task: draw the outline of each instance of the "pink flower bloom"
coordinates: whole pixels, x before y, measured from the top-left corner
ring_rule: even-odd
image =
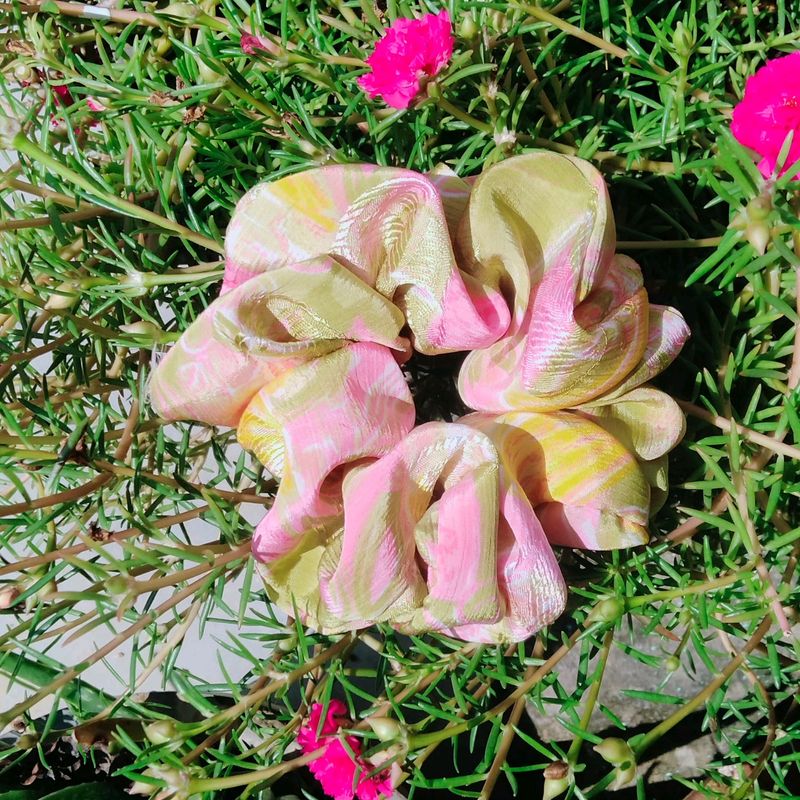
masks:
[[[454,40],[448,11],[444,10],[437,14],[427,14],[419,19],[398,19],[388,29],[367,61],[372,71],[359,78],[358,85],[371,97],[381,96],[387,105],[399,109],[406,109],[419,92],[421,78],[432,77],[439,73],[452,57]]]
[[[361,741],[353,736],[341,737],[337,735],[344,722],[348,721],[346,716],[347,710],[345,704],[337,700],[331,700],[328,705],[327,716],[322,720],[323,705],[318,703],[313,705],[308,722],[301,727],[297,736],[297,741],[305,755],[324,747],[324,752],[309,764],[309,768],[326,793],[336,800],[377,800],[381,797],[390,797],[392,793],[391,782],[386,774],[381,773],[372,777],[367,777],[374,767],[361,758]],[[360,775],[356,783],[357,771]]]
[[[107,106],[96,98],[90,95],[87,99],[87,105],[90,110],[94,112],[102,112],[107,110]]]
[[[276,44],[266,37],[258,36],[245,31],[241,35],[240,45],[243,52],[248,55],[252,55],[259,51],[265,51],[276,56],[280,55],[280,48]]]
[[[793,139],[782,173],[800,158],[800,50],[787,56],[769,61],[747,80],[743,100],[734,108],[731,130],[736,139],[763,157],[757,167],[766,178],[772,175],[776,167],[778,156],[788,134],[793,131]]]
[[[74,102],[73,98],[67,86],[65,85],[51,85],[52,90],[59,100],[62,105],[67,106],[71,106]]]

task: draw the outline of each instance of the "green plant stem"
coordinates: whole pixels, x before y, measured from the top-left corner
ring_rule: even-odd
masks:
[[[604,636],[595,673],[585,701],[584,708],[579,724],[582,733],[588,730],[591,719],[602,683],[614,635],[614,628],[612,625]],[[566,760],[571,767],[576,766],[584,737],[581,733],[576,733],[568,750]]]
[[[494,707],[475,719],[451,724],[442,729],[410,737],[409,748],[415,750],[462,734],[486,720],[497,716],[515,704],[517,700],[523,697],[564,658],[585,631],[579,628],[571,635],[569,639],[528,678],[521,683],[512,693]]]
[[[718,247],[721,242],[723,237],[707,237],[709,238],[678,240],[657,240],[627,241],[621,240],[617,242],[617,250],[655,250],[678,249],[713,248]]]
[[[100,10],[95,6],[83,3],[73,2],[66,2],[62,0],[30,0],[17,6],[9,3],[0,3],[0,11],[12,12],[18,9],[21,13],[30,14],[40,13],[44,6],[52,6],[62,15],[93,20],[101,20],[128,25],[132,24],[158,28],[163,28],[169,25],[177,24],[172,20],[167,20],[152,14],[132,10],[109,8]],[[197,20],[190,19],[178,20],[177,25],[188,28],[201,28],[209,26],[209,18],[205,17]],[[210,18],[216,29],[225,29],[230,26],[224,18]]]
[[[491,135],[493,132],[492,126],[488,123],[483,122],[463,111],[451,103],[442,96],[440,96],[434,101],[442,110],[473,128],[483,133]]]
[[[104,545],[117,543],[133,537],[146,534],[146,529],[132,527],[128,529],[109,534],[108,540],[102,542],[88,541],[77,545],[67,546],[62,542],[53,550],[42,554],[8,564],[0,565],[0,576],[17,573],[21,575],[34,569],[63,558],[67,560],[88,550],[94,550],[101,551]],[[181,524],[197,517],[209,510],[209,505],[202,505],[193,509],[158,520],[151,523],[152,527],[156,529],[161,529]]]
[[[218,576],[203,578],[177,592],[168,600],[152,611],[144,615],[135,623],[113,638],[105,645],[92,653],[86,660],[67,670],[49,685],[45,686],[7,711],[0,714],[0,727],[3,727],[43,699],[69,684],[90,667],[116,650],[121,644],[153,623],[164,613],[201,590],[209,581],[213,583]]]
[[[677,404],[686,412],[691,415],[703,420],[728,433],[733,429],[745,439],[777,453],[782,454],[794,459],[800,459],[800,448],[786,444],[782,440],[765,435],[720,416],[707,411],[690,402],[676,399]]]
[[[522,3],[512,2],[512,6],[520,9],[535,19],[547,23],[560,30],[593,46],[598,49],[623,60],[630,57],[628,51],[563,20],[542,8]]]
[[[712,695],[729,679],[761,641],[771,628],[772,620],[768,614],[761,622],[751,637],[747,641],[738,655],[731,660],[714,680],[671,715],[653,728],[632,746],[638,762],[643,753],[665,734],[693,712],[707,702]]]
[[[108,194],[78,173],[47,153],[38,145],[21,132],[13,138],[13,148],[84,190],[88,196],[102,201],[112,209],[122,214],[145,221],[201,246],[221,254],[225,251],[219,243],[176,222],[139,206],[127,200]]]
[[[252,693],[235,705],[203,721],[192,731],[193,735],[229,721],[238,717],[254,704],[259,703],[280,689],[291,685],[304,676],[330,660],[347,648],[353,641],[353,635],[349,633],[341,637],[338,641],[304,664],[292,671],[275,678],[271,683],[259,691]]]
[[[720,577],[699,583],[664,591],[651,593],[647,595],[639,596],[626,601],[626,610],[633,610],[660,600],[670,600],[693,594],[702,594],[714,589],[719,588],[736,583],[745,575],[752,572],[753,566],[749,564],[740,569]]]

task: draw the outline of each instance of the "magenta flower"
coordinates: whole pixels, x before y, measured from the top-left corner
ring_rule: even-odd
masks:
[[[71,106],[74,102],[74,100],[69,89],[66,85],[51,85],[52,90],[63,106]]]
[[[265,51],[275,56],[280,55],[281,51],[279,47],[272,41],[269,38],[255,35],[247,31],[243,31],[241,35],[240,46],[243,52],[248,55],[252,55],[259,51]]]
[[[313,704],[308,721],[298,730],[297,741],[305,755],[324,747],[324,752],[309,764],[310,771],[320,783],[325,793],[337,800],[378,800],[392,795],[392,787],[387,772],[368,777],[374,767],[361,757],[361,742],[357,737],[336,735],[348,720],[345,703],[337,700],[330,700],[324,721],[322,720],[323,706],[318,703]],[[359,775],[356,783],[357,771]]]
[[[800,50],[787,56],[769,61],[747,80],[743,100],[734,108],[731,130],[737,140],[763,157],[757,166],[765,177],[771,176],[775,170],[779,153],[789,133],[793,133],[793,140],[782,172],[786,171],[800,156]]]
[[[359,86],[372,98],[380,95],[386,104],[397,109],[406,109],[419,92],[422,78],[436,76],[451,59],[454,44],[449,13],[445,9],[438,14],[427,14],[419,19],[397,19],[387,30],[366,62],[372,70],[358,79]]]

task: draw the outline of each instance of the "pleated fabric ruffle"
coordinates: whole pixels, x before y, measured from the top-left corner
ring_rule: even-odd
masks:
[[[323,167],[259,185],[240,200],[226,235],[225,272],[221,296],[204,311],[157,366],[151,381],[151,399],[160,416],[236,427],[238,438],[281,480],[273,505],[255,531],[252,549],[274,602],[312,626],[333,633],[385,621],[410,634],[433,630],[470,641],[511,642],[527,638],[562,613],[567,592],[551,545],[608,550],[646,543],[648,516],[667,496],[666,455],[683,436],[684,418],[674,400],[646,383],[674,360],[690,332],[679,312],[649,303],[637,263],[616,253],[613,219],[605,184],[597,171],[583,160],[537,151],[494,165],[476,180],[463,180],[444,168],[425,175],[408,170],[361,165]],[[431,422],[414,428],[415,408],[401,366],[415,351],[429,355],[468,350],[457,383],[464,402],[476,411],[453,423]]]

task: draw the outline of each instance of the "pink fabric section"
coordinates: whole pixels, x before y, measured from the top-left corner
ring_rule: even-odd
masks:
[[[354,470],[345,481],[343,533],[335,553],[321,566],[321,596],[333,619],[345,628],[360,627],[386,618],[403,631],[433,629],[475,641],[515,641],[525,638],[559,614],[565,601],[565,589],[557,563],[530,506],[513,477],[502,474],[496,449],[483,433],[457,424],[431,423],[418,427],[387,455],[374,464]],[[353,592],[353,586],[365,587],[368,597]]]
[[[253,551],[257,558],[267,563],[288,553],[298,545],[306,534],[318,537],[321,532],[337,527],[342,507],[342,483],[351,465],[363,459],[373,459],[388,452],[410,432],[414,423],[414,405],[406,382],[390,351],[377,345],[364,343],[352,345],[289,371],[261,390],[245,412],[242,424],[268,419],[282,438],[281,448],[282,480],[273,505],[254,532]],[[248,445],[255,450],[258,444],[258,430],[248,438]],[[327,387],[323,394],[312,390],[316,380]]]
[[[410,634],[433,630],[476,642],[520,642],[560,615],[567,593],[551,544],[609,550],[646,543],[648,514],[667,488],[664,456],[683,434],[683,415],[672,399],[645,384],[675,359],[689,332],[677,310],[649,304],[639,266],[615,252],[614,227],[608,195],[600,173],[582,160],[540,152],[505,160],[474,181],[464,181],[445,168],[424,176],[409,170],[363,165],[327,166],[256,186],[238,204],[226,236],[226,264],[222,295],[203,312],[156,368],[150,388],[153,405],[163,417],[237,426],[238,440],[281,480],[273,505],[254,533],[253,550],[273,601],[323,631],[338,632],[385,621]],[[427,355],[468,350],[457,381],[464,402],[478,411],[455,423],[431,422],[413,429],[416,409],[400,366],[413,350]],[[379,788],[373,781],[353,786],[354,762],[337,739],[314,773],[343,797],[364,799]]]
[[[215,338],[213,331],[213,315],[206,313],[199,318],[159,362],[149,384],[150,401],[162,418],[169,420],[192,419],[216,425],[235,426],[246,406],[262,386],[284,370],[302,361],[302,357],[289,358],[253,356]]]
[[[405,315],[416,349],[429,354],[484,347],[496,341],[508,328],[509,310],[500,292],[458,268],[451,243],[450,224],[456,224],[453,216],[465,208],[469,185],[448,174],[427,176],[408,170],[357,165],[326,167],[256,187],[240,200],[226,236],[226,264],[222,292],[228,292],[258,274],[325,255],[333,257],[366,284],[394,303]]]

